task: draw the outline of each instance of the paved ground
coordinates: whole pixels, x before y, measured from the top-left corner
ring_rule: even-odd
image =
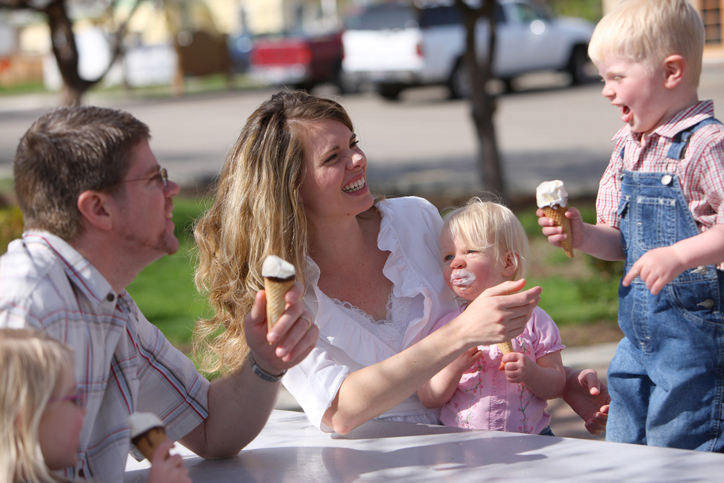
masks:
[[[621,124],[619,115],[600,94],[600,83],[567,89],[558,75],[540,75],[523,78],[525,90],[500,97],[495,120],[504,173],[512,195],[530,196],[539,182],[548,179],[563,179],[572,195],[595,193],[600,176],[605,168],[612,149],[610,140]],[[352,117],[368,160],[369,186],[384,192],[428,194],[470,192],[481,188],[476,171],[477,140],[473,131],[467,100],[449,101],[442,87],[404,91],[400,102],[387,102],[370,94],[347,96],[340,99]],[[171,98],[112,97],[95,94],[88,96],[89,103],[128,110],[149,125],[153,136],[151,145],[161,164],[166,166],[174,180],[185,186],[193,186],[214,177],[249,114],[274,91],[263,89]],[[0,178],[10,175],[12,157],[20,137],[33,120],[57,101],[56,96],[0,97]],[[724,62],[705,64],[700,90],[701,99],[714,99],[720,110],[724,108]]]

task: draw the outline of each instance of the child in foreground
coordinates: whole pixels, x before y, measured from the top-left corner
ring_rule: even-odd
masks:
[[[74,373],[74,358],[72,349],[42,332],[33,330],[0,328],[0,387],[4,387],[0,394],[0,481],[18,483],[60,482],[65,481],[57,472],[76,463],[81,429],[85,412],[83,394],[78,390]],[[190,482],[180,456],[168,457],[168,451],[174,445],[170,442],[158,448],[153,460],[153,466],[148,479],[149,483],[178,482]]]
[[[620,111],[624,126],[615,136],[616,147],[601,181],[596,205],[597,225],[584,224],[577,209],[568,209],[573,247],[605,260],[625,260],[625,272],[619,291],[619,324],[624,334],[609,368],[608,381],[611,400],[606,439],[610,441],[710,451],[724,451],[722,395],[724,391],[724,280],[722,272],[724,249],[724,128],[713,116],[713,102],[698,100],[697,88],[702,64],[704,29],[698,12],[685,0],[625,0],[601,20],[595,29],[588,51],[604,82],[602,94]],[[539,224],[551,243],[558,245],[565,237],[539,209]]]
[[[549,425],[550,415],[545,411],[546,401],[560,396],[565,384],[565,376],[560,353],[563,348],[559,332],[553,320],[540,308],[536,308],[521,335],[512,340],[513,352],[503,354],[498,346],[481,346],[468,350],[419,389],[418,395],[422,404],[429,408],[441,407],[441,421],[445,425],[476,429],[552,435]],[[444,276],[449,287],[457,296],[468,302],[472,301],[487,289],[506,281],[514,281],[523,278],[530,257],[527,239],[522,226],[513,213],[503,205],[474,198],[465,207],[455,210],[445,219],[440,242]],[[441,318],[430,331],[435,331],[467,309],[465,303],[461,308]]]

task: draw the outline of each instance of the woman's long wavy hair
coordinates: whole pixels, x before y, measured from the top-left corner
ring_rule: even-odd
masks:
[[[297,280],[304,281],[310,229],[299,193],[305,175],[304,162],[304,138],[307,133],[306,125],[323,120],[337,120],[353,131],[352,122],[342,106],[333,100],[316,97],[305,93],[284,91],[276,94],[262,104],[248,119],[235,144],[227,156],[217,185],[214,204],[197,222],[194,231],[198,252],[198,264],[195,277],[197,288],[208,295],[215,316],[197,323],[194,335],[194,349],[202,370],[210,372],[228,372],[242,364],[248,350],[244,335],[243,320],[252,307],[256,293],[264,287],[260,268],[268,255],[277,255],[293,264],[297,271]]]

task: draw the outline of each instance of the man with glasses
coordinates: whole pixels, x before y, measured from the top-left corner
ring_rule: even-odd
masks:
[[[86,411],[76,467],[65,469],[66,480],[122,481],[130,444],[128,416],[137,411],[152,412],[162,419],[171,440],[178,440],[202,457],[217,458],[235,455],[260,432],[274,406],[281,375],[304,358],[315,345],[319,330],[305,319],[300,283],[287,296],[288,308],[273,330],[281,343],[268,344],[263,297],[259,296],[245,323],[246,339],[255,362],[248,362],[229,376],[211,384],[197,372],[192,362],[174,347],[146,319],[125,289],[143,268],[164,255],[176,253],[179,246],[171,219],[174,197],[180,190],[158,163],[149,145],[149,128],[128,113],[94,106],[56,109],[39,118],[21,138],[14,161],[14,183],[18,201],[26,222],[22,239],[11,242],[5,255],[0,258],[0,327],[39,329],[74,348],[76,378]],[[287,355],[280,359],[275,352],[280,346]]]

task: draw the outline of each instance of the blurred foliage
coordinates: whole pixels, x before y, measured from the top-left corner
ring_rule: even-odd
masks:
[[[18,95],[22,94],[44,92],[49,92],[44,86],[43,81],[29,81],[11,86],[5,85],[0,85],[0,96],[7,96]]]
[[[8,243],[21,236],[23,230],[24,222],[22,213],[20,209],[17,205],[11,205],[3,206],[0,202],[0,254],[6,253]]]
[[[602,10],[602,0],[548,0],[548,5],[557,15],[583,18],[595,23],[599,21],[603,15]]]

